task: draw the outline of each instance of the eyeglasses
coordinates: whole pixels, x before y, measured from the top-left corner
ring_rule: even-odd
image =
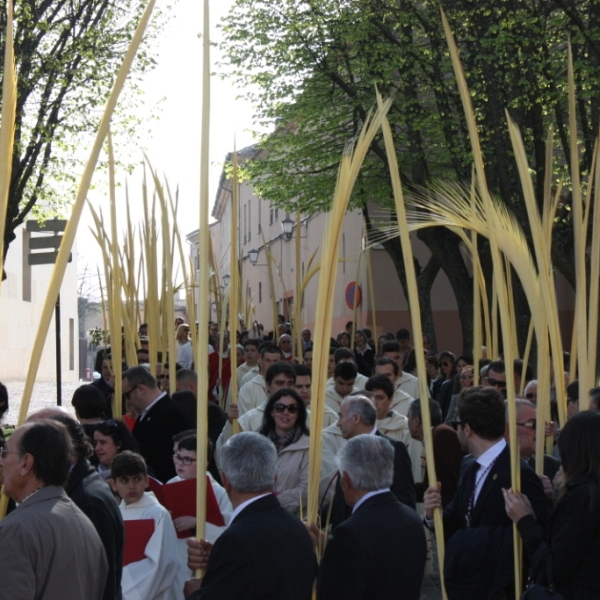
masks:
[[[522,426],[531,429],[536,429],[536,423],[537,423],[536,419],[530,419],[529,421],[522,423],[517,422],[516,425],[518,426]]]
[[[537,393],[533,393],[531,392],[524,395],[527,400],[533,400],[531,399],[537,398]]]
[[[497,387],[501,388],[502,389],[506,388],[506,381],[502,381],[496,380],[492,378],[487,377],[486,379],[488,386]]]
[[[125,399],[129,401],[131,393],[138,387],[138,384],[136,384],[129,390],[125,392],[125,390],[122,394]]]
[[[297,404],[288,405],[278,403],[273,406],[274,412],[278,414],[283,414],[287,410],[289,414],[297,414],[299,409]]]
[[[197,461],[197,459],[193,459],[189,457],[184,457],[179,454],[173,454],[173,458],[174,462],[179,463],[181,463],[186,466],[190,466],[192,463]]]

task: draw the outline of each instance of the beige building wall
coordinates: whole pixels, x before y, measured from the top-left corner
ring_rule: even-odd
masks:
[[[293,304],[296,300],[295,249],[295,236],[300,235],[300,270],[302,280],[308,271],[310,258],[315,253],[313,264],[318,264],[325,231],[328,227],[328,214],[321,213],[310,216],[301,215],[301,228],[294,230],[291,240],[284,239],[281,222],[288,217],[296,222],[296,215],[277,208],[254,195],[252,186],[245,183],[239,185],[239,234],[237,240],[231,240],[232,182],[223,175],[212,213],[215,222],[210,225],[217,263],[222,277],[230,271],[230,254],[232,243],[236,243],[240,260],[243,290],[249,289],[254,307],[254,318],[264,325],[266,333],[273,329],[272,305],[265,244],[269,245],[281,276],[274,267],[275,299],[278,313],[285,315],[288,320],[293,316]],[[377,245],[370,252],[375,295],[375,310],[376,327],[373,327],[372,309],[367,276],[366,253],[362,253],[360,269],[358,263],[364,244],[363,219],[361,210],[351,210],[346,213],[340,238],[339,256],[331,333],[334,338],[353,317],[353,310],[346,304],[345,293],[348,284],[357,280],[363,296],[356,317],[358,326],[372,328],[374,336],[386,332],[394,333],[402,326],[412,331],[410,314],[402,287],[391,259],[384,249]],[[461,354],[463,341],[455,296],[446,276],[441,270],[432,287],[432,304],[438,351],[449,350],[457,354]],[[572,328],[573,292],[567,282],[557,275],[557,285],[562,331],[565,339],[569,339]],[[302,311],[302,326],[314,330],[319,276],[318,271],[306,286]],[[426,246],[413,234],[413,252],[423,267],[431,255]],[[192,257],[197,251],[197,231],[187,236],[192,246]],[[252,266],[248,254],[252,249],[259,252],[257,264]],[[249,329],[253,323],[245,323]],[[218,316],[213,312],[213,321]]]
[[[22,227],[17,230],[17,237],[8,250],[5,266],[7,277],[2,283],[0,295],[0,330],[2,334],[4,357],[0,370],[0,381],[25,381],[29,366],[30,358],[50,281],[53,265],[39,265],[31,266],[27,265],[28,243],[27,238],[30,234]],[[73,262],[68,264],[60,292],[61,308],[61,342],[62,378],[63,382],[75,382],[79,380],[78,350],[78,333],[76,248],[73,248]],[[53,316],[45,343],[41,361],[37,375],[37,381],[46,382],[56,381],[55,324]]]

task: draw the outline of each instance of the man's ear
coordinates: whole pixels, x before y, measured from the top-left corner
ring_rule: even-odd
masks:
[[[109,478],[108,481],[110,485],[111,488],[115,494],[118,494],[115,481],[113,478]]]
[[[226,475],[221,471],[219,471],[220,476],[222,485],[228,495],[230,495],[229,494],[231,490],[231,485]]]
[[[23,477],[24,476],[28,475],[33,472],[35,464],[35,460],[32,454],[27,454],[22,455],[20,473]]]
[[[347,472],[343,471],[345,472],[341,472],[340,477],[340,483],[342,490],[343,491],[347,491],[352,485],[352,483],[349,476]]]

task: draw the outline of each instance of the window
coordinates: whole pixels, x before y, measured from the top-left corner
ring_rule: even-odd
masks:
[[[275,211],[275,215],[274,213],[275,220],[278,220],[278,209],[276,206]]]
[[[69,370],[75,370],[75,353],[74,349],[75,345],[75,334],[74,319],[70,317],[69,322]]]
[[[274,216],[274,211],[272,205],[270,208],[270,224],[273,224]]]
[[[22,251],[22,300],[30,303],[32,299],[32,289],[31,266],[28,261],[29,245],[29,241],[32,233],[23,228]]]
[[[251,200],[248,200],[248,225],[247,229],[248,241],[249,243],[251,240]]]
[[[259,303],[262,303],[262,282],[259,282]]]

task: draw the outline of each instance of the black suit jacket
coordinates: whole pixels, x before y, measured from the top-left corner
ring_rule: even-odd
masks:
[[[422,523],[416,512],[400,503],[391,492],[385,492],[368,498],[345,522],[338,526],[328,541],[319,569],[318,584],[318,600],[349,600],[385,599],[419,600],[427,552],[426,540]]]
[[[406,447],[404,443],[392,439],[384,435],[377,431],[375,435],[386,439],[394,446],[394,477],[391,489],[398,501],[414,510],[416,507],[416,502],[411,461]],[[332,500],[333,504],[331,511],[330,523],[333,531],[338,525],[350,517],[352,510],[346,503],[341,488],[339,475],[336,479],[336,484],[334,496]],[[328,511],[324,510],[322,516],[326,515]]]
[[[121,582],[123,555],[124,531],[123,522],[120,510],[108,485],[85,458],[81,458],[74,466],[69,475],[65,490],[67,494],[78,507],[90,520],[96,529],[105,549],[109,570],[103,600],[121,599]]]
[[[500,454],[486,477],[471,515],[471,527],[467,528],[466,517],[471,490],[468,481],[468,470],[475,459],[470,455],[464,458],[458,490],[453,500],[444,510],[443,517],[445,537],[447,541],[445,568],[446,587],[449,598],[476,599],[487,597],[483,591],[501,590],[505,585],[509,594],[512,577],[512,522],[506,513],[502,488],[511,488],[510,453],[507,445]],[[529,499],[538,519],[545,524],[549,514],[548,503],[540,480],[525,460],[521,460],[521,490]]]
[[[219,600],[234,599],[255,600],[310,600],[317,569],[316,559],[310,537],[304,525],[294,516],[281,506],[272,493],[253,502],[241,511],[216,541],[212,549],[200,589],[189,596],[188,600]]]
[[[164,396],[152,407],[141,422],[139,416],[133,430],[133,434],[140,448],[140,452],[159,480],[165,482],[176,475],[172,456],[173,452],[173,444],[172,437],[176,434],[194,427],[188,415],[174,402],[168,396]]]

